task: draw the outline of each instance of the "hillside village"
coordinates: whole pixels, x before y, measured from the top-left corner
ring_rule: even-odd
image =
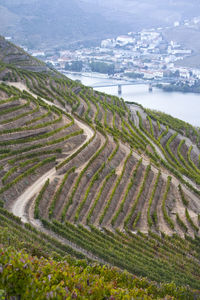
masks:
[[[90,72],[94,70],[91,67],[92,62],[106,64],[112,67],[109,72],[105,71],[112,78],[118,79],[125,78],[137,78],[162,80],[166,78],[174,78],[183,82],[187,82],[189,85],[193,85],[195,81],[200,79],[200,70],[196,68],[189,68],[177,66],[176,63],[193,54],[192,49],[187,49],[175,41],[171,40],[169,43],[163,35],[163,28],[155,28],[157,29],[143,30],[140,32],[130,32],[126,35],[123,35],[113,38],[102,40],[100,47],[81,48],[74,50],[60,50],[58,49],[54,51],[46,49],[47,50],[29,50],[30,54],[45,61],[45,62],[61,71],[64,70],[82,72]],[[186,20],[184,26],[190,27],[199,24],[199,18],[195,18],[190,21]],[[174,27],[180,26],[179,22],[175,22]]]
[[[80,71],[87,72],[91,72],[90,65],[92,61],[105,63],[114,65],[113,77],[118,78],[126,76],[130,73],[137,73],[139,78],[141,76],[146,79],[158,78],[162,78],[170,72],[179,71],[181,77],[189,79],[190,75],[189,69],[181,68],[177,69],[174,65],[175,61],[182,59],[186,56],[190,55],[193,51],[186,49],[182,49],[180,45],[172,41],[169,45],[164,39],[161,33],[154,31],[143,31],[140,33],[129,33],[128,35],[120,36],[115,39],[102,40],[101,47],[86,49],[85,48],[72,51],[69,50],[61,51],[56,55],[50,56],[44,52],[32,52],[33,56],[43,58],[47,62],[60,69],[65,69],[65,65],[74,61],[81,61],[83,65]]]

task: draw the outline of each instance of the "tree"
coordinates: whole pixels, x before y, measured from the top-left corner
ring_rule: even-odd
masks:
[[[97,72],[110,75],[113,74],[114,74],[114,70],[115,68],[114,64],[110,64],[101,62],[92,62],[90,65],[92,72]]]
[[[66,63],[65,66],[65,70],[67,70],[77,72],[81,72],[83,67],[83,62],[81,61],[73,61],[70,63]]]

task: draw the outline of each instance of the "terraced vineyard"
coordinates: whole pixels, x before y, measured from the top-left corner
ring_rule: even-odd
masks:
[[[78,258],[84,258],[110,264],[137,275],[145,276],[152,280],[162,282],[174,282],[178,285],[188,285],[196,290],[200,288],[199,264],[200,260],[200,170],[199,131],[191,126],[183,124],[176,120],[167,119],[169,123],[157,113],[145,110],[139,105],[128,106],[122,99],[96,92],[55,72],[33,72],[1,62],[0,71],[0,153],[0,205],[0,223],[2,227],[11,226],[18,237],[22,231],[30,240],[36,238],[39,243],[48,243],[50,249],[62,256],[67,253]],[[19,219],[12,217],[12,213],[28,224],[22,225]]]

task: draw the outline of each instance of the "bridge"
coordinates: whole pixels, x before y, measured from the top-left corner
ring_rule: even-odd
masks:
[[[145,84],[149,84],[149,91],[152,91],[153,84],[151,83],[154,83],[154,85],[160,81],[158,81],[156,82],[155,80],[151,82],[152,81],[146,81],[143,80],[139,81],[120,81],[120,83],[111,83],[105,82],[105,83],[103,82],[90,85],[92,88],[96,88],[111,87],[118,86],[118,93],[119,95],[122,94],[122,86],[140,85]]]
[[[118,84],[118,82],[109,83],[108,81],[102,82],[98,82],[91,85],[90,86],[90,87],[95,88],[112,87],[116,86],[117,88],[118,86],[118,94],[121,94],[122,92],[122,86],[140,85],[149,85],[149,91],[151,92],[154,86],[155,86],[160,83],[161,84],[169,84],[174,82],[174,79],[172,78],[165,78],[165,79],[164,83],[162,80],[154,80],[156,79],[150,80],[139,80],[125,81],[121,80]]]
[[[172,78],[165,78],[163,83],[163,79],[158,80],[160,79],[143,80],[145,79],[131,80],[116,79],[108,78],[109,79],[103,78],[106,80],[102,82],[98,82],[91,84],[89,84],[90,87],[95,89],[95,88],[114,87],[118,87],[118,93],[119,95],[122,94],[122,88],[123,86],[144,85],[149,85],[149,91],[152,91],[153,87],[160,83],[161,84],[169,84],[174,82],[174,79]],[[81,76],[94,78],[101,79],[102,81],[102,77],[96,77],[84,75],[84,73],[80,73]],[[66,75],[69,73],[60,69],[61,73],[62,73]],[[77,80],[80,81],[82,80]]]
[[[100,82],[98,82],[91,85],[89,85],[93,88],[111,87],[116,86],[125,86],[134,85],[145,84],[149,84],[150,82],[151,81],[146,82],[148,81],[130,81],[132,82],[126,81],[120,81],[120,83],[108,83],[107,81],[105,82],[98,83]]]

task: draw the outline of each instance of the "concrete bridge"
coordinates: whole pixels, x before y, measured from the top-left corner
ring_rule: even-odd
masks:
[[[118,82],[114,83],[102,82],[100,83],[98,82],[91,85],[92,88],[110,87],[117,86],[125,86],[132,85],[145,84],[149,84],[149,82],[143,81],[133,81],[129,82],[125,81],[120,81],[120,83],[116,83]]]
[[[118,93],[119,95],[122,94],[122,86],[140,85],[144,84],[148,84],[149,86],[149,91],[152,91],[153,84],[151,83],[154,83],[154,85],[160,81],[156,82],[155,80],[151,82],[152,81],[146,81],[142,80],[140,81],[134,81],[128,82],[130,81],[124,81],[123,83],[123,81],[119,83],[111,83],[105,82],[104,84],[104,82],[93,84],[90,86],[93,88],[97,88],[110,87],[114,87],[114,86],[118,87]]]

